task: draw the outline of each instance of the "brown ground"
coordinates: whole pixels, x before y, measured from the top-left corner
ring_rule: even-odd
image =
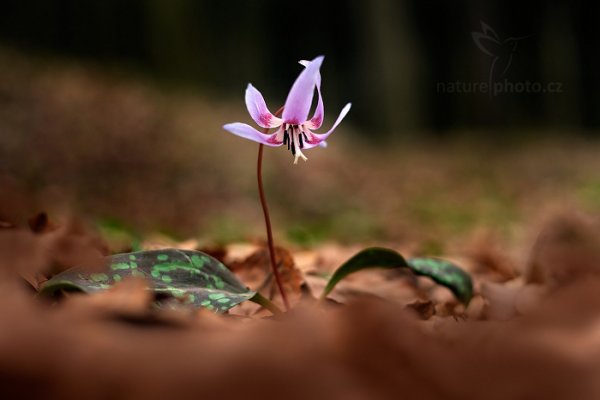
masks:
[[[364,399],[381,398],[563,398],[592,399],[600,397],[596,376],[600,371],[599,237],[600,165],[597,143],[557,138],[540,142],[507,140],[503,145],[468,142],[401,143],[379,147],[352,139],[349,124],[333,136],[328,149],[310,150],[308,163],[292,167],[289,154],[277,150],[267,151],[265,181],[279,244],[291,253],[289,289],[296,302],[295,311],[280,319],[264,318],[268,313],[245,304],[224,317],[187,310],[152,312],[143,282],[128,281],[98,296],[73,296],[54,306],[35,297],[30,283],[72,265],[94,264],[95,254],[127,250],[133,239],[142,239],[145,247],[169,245],[209,249],[222,257],[249,286],[256,287],[265,276],[262,225],[254,185],[255,146],[220,131],[222,123],[246,119],[241,100],[233,105],[159,89],[80,66],[39,63],[4,50],[0,58],[0,157],[1,172],[0,229],[0,392],[9,398],[210,398],[251,397]],[[371,244],[388,245],[407,255],[445,255],[473,274],[477,295],[466,310],[448,292],[425,279],[388,271],[360,272],[339,285],[331,297],[343,304],[317,308],[295,292],[302,280],[317,296],[332,270],[359,249]],[[28,218],[42,210],[49,212],[51,225]],[[164,232],[187,240],[169,239]]]

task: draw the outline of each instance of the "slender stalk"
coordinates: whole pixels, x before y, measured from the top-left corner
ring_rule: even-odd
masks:
[[[277,265],[275,253],[275,249],[269,212],[267,203],[263,188],[262,175],[262,162],[264,145],[259,143],[257,166],[257,178],[259,194],[264,216],[267,235],[269,254],[274,277],[283,301],[286,311],[289,311],[289,304],[281,279]],[[283,111],[283,107],[282,107],[274,114],[279,117]],[[265,129],[264,132],[268,133],[269,129]]]
[[[256,294],[249,300],[260,305],[273,313],[273,315],[280,315],[282,312],[278,307],[267,298],[263,296],[258,292],[256,292]]]

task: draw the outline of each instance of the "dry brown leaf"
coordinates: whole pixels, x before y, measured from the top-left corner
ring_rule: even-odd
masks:
[[[245,259],[228,264],[229,268],[233,271],[250,287],[255,290],[260,288],[263,283],[267,282],[268,286],[272,287],[274,279],[268,277],[271,273],[271,264],[269,250],[265,247],[261,247]],[[275,248],[276,260],[283,285],[287,293],[298,296],[301,292],[301,286],[303,282],[303,277],[301,273],[295,266],[294,260],[291,253],[287,249],[276,246]]]
[[[547,224],[540,234],[531,252],[528,270],[526,276],[527,282],[545,284],[552,288],[556,288],[580,279],[584,279],[592,275],[600,275],[600,229],[589,220],[579,215],[570,214],[557,217]]]
[[[143,314],[147,312],[153,300],[152,292],[148,288],[147,283],[144,279],[132,277],[117,283],[109,289],[96,293],[88,295],[78,294],[69,295],[64,302],[63,306],[77,312],[76,309],[83,309],[87,312],[94,314],[100,313],[130,315]]]
[[[473,272],[479,275],[485,274],[485,278],[489,281],[502,282],[514,279],[518,275],[515,266],[506,255],[506,250],[499,246],[500,241],[496,236],[490,233],[478,233],[470,246],[470,249],[466,251],[470,262],[474,264]]]
[[[178,242],[169,237],[162,235],[153,235],[141,243],[141,248],[145,250],[159,250],[163,249],[172,248],[184,250],[197,250],[199,246],[199,241],[196,239],[190,239],[183,241]]]
[[[58,229],[58,225],[50,221],[48,215],[44,212],[40,212],[33,216],[28,220],[28,225],[32,232],[40,234],[50,232]]]
[[[421,320],[427,320],[436,314],[436,310],[434,304],[429,300],[424,301],[422,300],[416,300],[407,304],[404,308],[413,311]]]

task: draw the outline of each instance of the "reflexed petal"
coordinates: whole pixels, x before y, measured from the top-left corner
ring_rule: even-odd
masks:
[[[265,101],[262,95],[255,87],[250,84],[249,83],[245,93],[245,101],[249,113],[255,122],[260,126],[264,128],[272,128],[282,125],[282,120],[274,116],[268,109]]]
[[[276,137],[278,132],[271,134],[264,134],[249,125],[242,123],[231,123],[223,126],[224,129],[238,136],[260,143],[264,144],[268,146],[280,146],[282,143],[282,141]]]
[[[321,127],[324,117],[324,106],[321,91],[321,76],[319,71],[317,78],[316,83],[318,98],[317,106],[314,114],[310,121],[306,124],[309,129],[318,129]],[[311,62],[306,60],[302,60],[298,62],[303,66],[307,67]]]
[[[325,57],[319,56],[310,62],[310,63],[300,74],[294,83],[290,91],[286,100],[282,117],[286,123],[295,124],[301,124],[306,121],[312,102],[315,87],[319,78],[319,69]]]
[[[333,133],[336,128],[341,122],[347,114],[351,108],[351,103],[348,103],[341,111],[337,119],[332,127],[328,132],[321,134],[312,133],[312,138],[315,138],[309,142],[305,144],[304,148],[309,149],[321,144],[326,140],[329,135]]]
[[[310,121],[308,121],[307,126],[311,129],[318,129],[321,127],[324,117],[324,107],[320,87],[318,84],[317,88],[318,100],[316,109],[314,114]]]

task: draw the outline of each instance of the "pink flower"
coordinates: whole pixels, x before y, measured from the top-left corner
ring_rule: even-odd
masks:
[[[321,127],[324,117],[324,107],[320,87],[321,83],[320,68],[324,58],[322,55],[313,60],[300,62],[305,68],[300,74],[294,83],[286,100],[281,118],[277,117],[270,112],[261,93],[249,83],[244,98],[250,115],[261,128],[278,128],[276,132],[269,134],[264,134],[249,125],[237,122],[224,125],[224,129],[238,136],[269,146],[276,147],[285,144],[295,158],[295,165],[299,159],[308,160],[301,150],[313,148],[318,145],[326,146],[325,140],[333,132],[349,111],[352,103],[347,104],[341,111],[337,119],[330,130],[321,134],[312,132]],[[311,119],[307,119],[312,104],[315,87],[318,94],[318,101],[314,114]]]

